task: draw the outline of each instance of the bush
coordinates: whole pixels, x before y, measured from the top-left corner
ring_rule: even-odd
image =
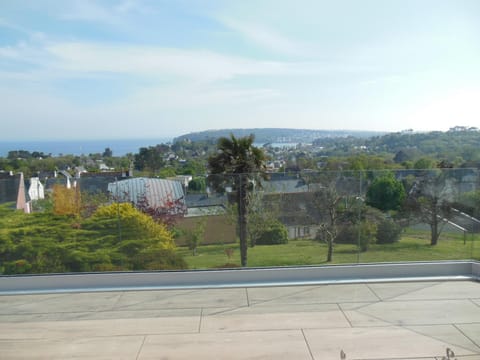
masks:
[[[32,267],[32,266],[27,260],[23,259],[7,262],[4,263],[4,274],[24,274],[29,273],[29,272]]]
[[[336,243],[341,244],[357,244],[358,242],[358,229],[353,225],[349,225],[351,226],[342,226],[339,230],[339,231],[335,240]]]
[[[343,226],[338,233],[335,242],[341,244],[349,244],[358,245],[361,251],[367,251],[373,237],[374,237],[376,229],[375,224],[365,221],[363,221],[360,223],[348,226]]]
[[[284,244],[288,243],[288,232],[286,227],[282,223],[278,221],[274,221],[266,230],[261,233],[256,242],[257,245],[271,245]]]
[[[356,225],[358,229],[359,233],[359,242],[360,250],[363,252],[367,251],[372,240],[375,236],[376,232],[376,225],[372,223],[364,221],[357,225]]]
[[[189,268],[183,257],[172,249],[146,249],[138,254],[133,260],[133,270],[169,270],[184,269]]]
[[[380,244],[393,243],[399,241],[402,228],[398,224],[391,220],[386,219],[378,224],[377,229],[377,235],[376,233],[377,243]]]

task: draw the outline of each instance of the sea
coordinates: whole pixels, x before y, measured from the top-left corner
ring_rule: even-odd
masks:
[[[173,138],[157,138],[153,139],[114,139],[92,140],[54,140],[50,141],[44,140],[34,140],[28,141],[24,140],[16,141],[0,141],[0,157],[6,157],[9,151],[24,150],[31,152],[38,151],[51,156],[70,155],[80,156],[104,152],[106,148],[110,148],[113,152],[113,156],[123,156],[129,153],[138,153],[141,147],[145,147],[154,146],[158,144],[165,144],[173,142]]]

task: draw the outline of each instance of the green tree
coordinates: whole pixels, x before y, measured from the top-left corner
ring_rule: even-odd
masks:
[[[420,158],[413,164],[414,169],[429,169],[434,167],[434,162],[432,159],[424,158]]]
[[[161,144],[154,146],[150,146],[147,148],[143,147],[139,149],[139,153],[134,155],[134,164],[136,169],[142,171],[148,171],[154,174],[165,165],[164,157],[169,150],[168,145]]]
[[[102,155],[103,158],[107,157],[111,157],[113,156],[113,152],[108,146],[104,151]]]
[[[188,191],[191,192],[205,192],[206,188],[206,183],[205,178],[201,177],[195,177],[189,182],[188,187]]]
[[[394,210],[398,210],[402,204],[406,196],[406,193],[402,183],[394,178],[394,174],[389,173],[382,176],[375,178],[367,190],[366,199],[366,204],[383,211]]]
[[[430,170],[422,174],[409,192],[409,196],[406,203],[406,209],[419,220],[429,225],[431,230],[431,245],[436,245],[444,227],[453,216],[452,205],[457,195],[458,188],[457,181],[451,172],[447,170]]]
[[[257,245],[271,245],[284,244],[288,243],[288,231],[285,225],[279,221],[275,219],[276,220],[271,220],[259,234],[256,240]]]
[[[341,201],[344,197],[337,189],[337,183],[342,180],[339,172],[325,172],[308,180],[310,184],[310,201],[306,202],[308,214],[314,218],[316,222],[320,227],[316,235],[316,239],[323,241],[327,244],[327,255],[326,262],[332,262],[334,246],[338,235],[338,224],[340,216]]]
[[[230,138],[222,137],[218,140],[217,147],[217,153],[209,157],[208,161],[208,165],[210,172],[209,180],[211,185],[218,190],[223,190],[230,184],[235,195],[235,201],[238,207],[238,222],[240,243],[241,261],[242,266],[247,266],[247,250],[248,246],[247,241],[248,236],[247,229],[248,224],[249,192],[253,190],[254,186],[261,184],[258,180],[259,175],[265,177],[265,155],[262,150],[253,146],[254,138],[253,134],[247,137],[237,138],[231,134]]]
[[[187,235],[187,243],[190,250],[192,250],[194,257],[197,253],[197,249],[203,239],[204,239],[206,226],[206,220],[204,217],[204,219],[197,221],[195,228],[189,231]]]

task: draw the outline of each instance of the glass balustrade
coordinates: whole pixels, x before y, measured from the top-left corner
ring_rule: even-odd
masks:
[[[199,269],[217,269],[247,267],[326,265],[365,263],[480,259],[480,179],[477,169],[432,169],[428,170],[348,171],[218,175],[205,177],[206,189],[191,192],[183,183],[155,178],[97,179],[82,178],[68,186],[56,185],[45,190],[45,199],[28,201],[27,212],[16,209],[16,198],[0,206],[0,271],[3,275],[43,273]]]

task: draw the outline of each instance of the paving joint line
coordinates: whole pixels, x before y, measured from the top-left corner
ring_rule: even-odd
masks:
[[[469,298],[468,300],[474,304],[475,305],[479,307],[480,307],[480,300],[478,299]],[[478,303],[475,301],[479,301]]]
[[[465,333],[462,329],[457,326],[457,324],[452,324],[458,331],[476,346],[476,347],[480,349],[480,344],[479,344]],[[478,354],[480,354],[480,351],[477,351]]]
[[[124,296],[125,292],[121,292],[114,304],[112,305],[111,310],[111,311],[115,311],[112,309],[115,309],[117,305],[123,296]]]
[[[247,307],[250,307],[250,303],[249,298],[248,289],[246,286],[245,290],[247,305]]]
[[[136,356],[136,360],[138,360],[141,352],[145,343],[146,339],[147,336],[145,335],[144,334],[142,342],[140,346]]]
[[[255,305],[263,304],[277,300],[284,298],[289,296],[296,295],[306,292],[312,291],[312,290],[326,285],[310,285],[308,289],[305,289],[294,292],[288,294],[282,295],[266,300],[261,300],[255,303]],[[287,286],[293,288],[296,286]],[[314,302],[310,304],[319,304]],[[283,286],[278,286],[281,287]]]
[[[311,359],[313,360],[315,359],[312,352],[311,348],[307,339],[303,328],[302,327],[301,332],[302,334],[306,345],[310,355]]]
[[[200,311],[200,315],[198,329],[198,333],[201,333],[202,322],[203,318],[203,308],[201,308]]]
[[[394,296],[383,299],[385,301],[391,301],[391,299],[395,299],[397,297],[405,295],[416,292],[416,291],[423,290],[436,286],[443,283],[444,282],[438,282],[430,283],[417,289],[411,290],[407,290],[404,292],[402,292]]]
[[[375,290],[371,288],[370,284],[366,283],[364,284],[370,291],[370,293],[371,291],[376,298],[380,301],[378,302],[382,302],[383,300],[376,292]]]
[[[447,341],[439,337],[434,336],[429,334],[426,334],[412,328],[412,327],[433,326],[437,326],[437,325],[435,324],[429,324],[425,325],[419,325],[401,326],[404,328],[419,335],[441,342],[445,344],[448,344],[453,348],[459,349],[458,348],[468,351],[472,351],[471,349],[467,348],[462,345],[453,343],[448,340]],[[444,324],[438,325],[438,326],[451,326],[461,333],[464,336],[469,340],[471,341],[471,339],[469,338],[462,332],[453,324],[452,323],[450,324]],[[472,344],[478,347],[473,341]]]
[[[355,328],[354,327],[352,323],[338,302],[337,305],[338,308],[341,312],[349,324],[351,328]]]

